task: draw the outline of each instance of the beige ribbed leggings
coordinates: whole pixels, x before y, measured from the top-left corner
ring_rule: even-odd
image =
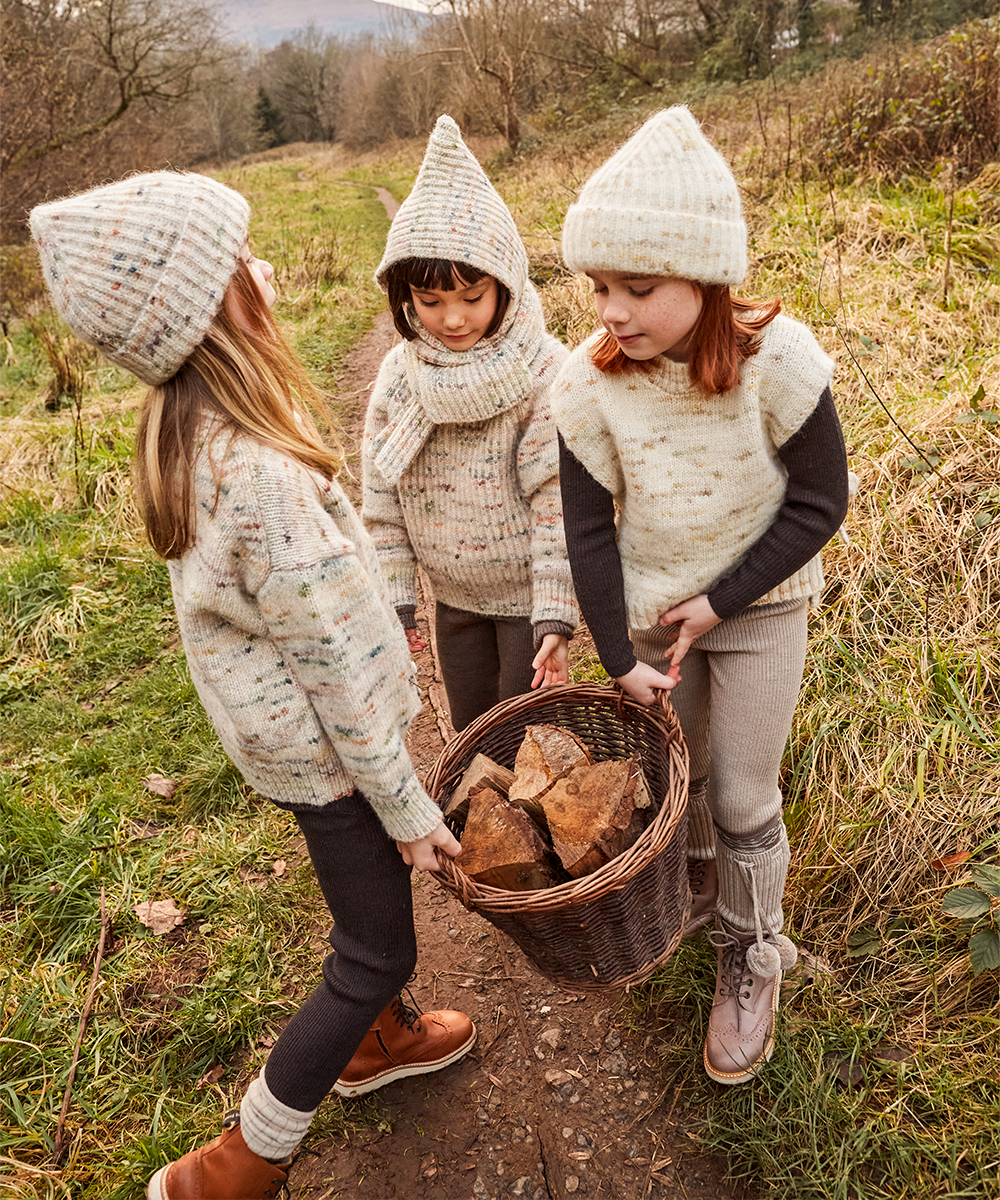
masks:
[[[719,912],[728,923],[742,930],[753,931],[758,917],[764,927],[777,934],[783,924],[782,899],[789,857],[788,839],[782,819],[778,773],[800,688],[805,659],[808,605],[805,599],[751,607],[717,625],[691,647],[681,665],[682,682],[670,693],[689,747],[691,776],[688,853],[689,858],[716,857],[719,876]],[[630,631],[637,658],[661,671],[666,671],[666,651],[676,636],[672,626]]]

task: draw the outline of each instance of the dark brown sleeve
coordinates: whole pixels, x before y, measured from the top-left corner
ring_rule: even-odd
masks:
[[[786,496],[773,522],[747,552],[737,568],[706,594],[714,612],[723,619],[741,612],[799,570],[817,554],[843,523],[848,507],[848,473],[845,445],[831,390],[826,388],[812,414],[777,452],[787,472]]]
[[[628,634],[622,568],[617,544],[614,503],[611,493],[595,480],[566,446],[560,434],[560,481],[566,542],[577,600],[605,670],[613,677],[624,675],[637,664]]]

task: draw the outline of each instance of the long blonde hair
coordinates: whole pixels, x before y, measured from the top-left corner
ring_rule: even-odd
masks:
[[[215,434],[244,435],[287,454],[331,481],[344,465],[341,446],[330,447],[323,439],[310,410],[322,411],[326,405],[276,325],[246,263],[241,260],[229,286],[244,322],[238,322],[224,302],[207,334],[175,376],[146,393],[137,430],[133,476],[134,491],[149,539],[156,552],[165,559],[178,558],[194,541],[193,478],[195,439],[207,415],[218,419]]]

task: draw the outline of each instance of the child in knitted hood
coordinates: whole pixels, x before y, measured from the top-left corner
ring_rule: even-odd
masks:
[[[241,195],[203,175],[159,172],[137,176],[33,209],[30,224],[57,309],[77,334],[151,386],[141,408],[134,476],[140,505],[153,547],[168,561],[179,625],[193,683],[229,756],[255,791],[295,814],[334,922],[320,984],[288,1023],[221,1136],[158,1170],[148,1184],[148,1200],[256,1200],[277,1194],[318,1105],[331,1089],[353,1096],[402,1077],[435,1071],[466,1054],[476,1035],[470,1019],[458,1011],[417,1014],[399,997],[416,961],[410,869],[434,869],[438,850],[453,857],[461,849],[414,773],[403,739],[420,703],[410,654],[364,528],[335,479],[343,461],[321,438],[305,404],[319,399],[273,321],[272,268],[248,252],[249,205]]]
[[[691,766],[688,855],[693,901],[689,934],[716,915],[717,985],[704,1052],[704,1068],[717,1083],[734,1084],[751,1078],[772,1053],[781,970],[793,965],[796,949],[782,933],[782,898],[789,856],[777,778],[805,663],[808,606],[824,586],[820,550],[844,520],[848,495],[847,457],[830,387],[833,365],[806,327],[779,314],[779,303],[749,303],[730,294],[746,274],[747,237],[735,178],[686,108],[674,107],[656,114],[588,180],[566,217],[562,241],[566,265],[591,277],[601,331],[576,348],[553,388],[553,406],[561,440],[561,477],[568,549],[581,608],[607,672],[640,703],[651,703],[658,689],[670,689],[689,747]]]
[[[384,359],[368,407],[363,450],[363,517],[412,651],[424,648],[415,621],[417,563],[424,568],[434,594],[436,644],[454,729],[459,730],[500,701],[538,686],[567,682],[567,645],[578,618],[563,534],[558,477],[558,445],[548,403],[548,388],[567,352],[545,329],[539,298],[528,279],[527,257],[513,218],[447,115],[438,118],[414,187],[394,218],[375,278],[386,292],[396,327],[404,339]]]

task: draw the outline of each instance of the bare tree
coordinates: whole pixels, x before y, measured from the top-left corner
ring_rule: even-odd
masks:
[[[512,151],[516,153],[522,137],[521,107],[524,95],[533,88],[538,70],[538,51],[543,38],[546,7],[540,0],[442,0],[437,7],[450,13],[452,19],[446,45],[439,47],[438,53],[447,58],[465,74],[469,97],[504,138]]]
[[[266,56],[262,70],[264,85],[281,110],[289,140],[321,141],[332,142],[336,137],[340,103],[340,91],[343,75],[351,56],[351,48],[335,35],[324,34],[314,23],[283,41]]]
[[[122,119],[138,103],[155,110],[188,99],[198,87],[199,72],[226,57],[213,10],[195,0],[96,0],[84,5],[65,4],[60,0],[8,0],[4,13],[2,57],[5,124],[0,170],[6,178],[51,153],[93,137]]]

